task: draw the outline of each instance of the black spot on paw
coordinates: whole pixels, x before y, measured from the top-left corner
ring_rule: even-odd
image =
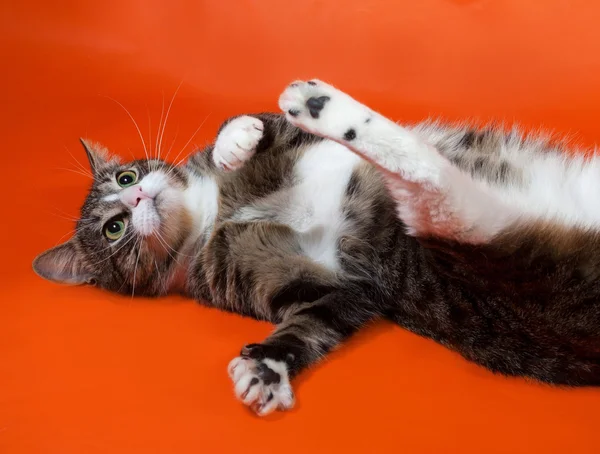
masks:
[[[356,138],[356,133],[355,129],[351,128],[344,133],[344,140],[349,141],[350,141]]]
[[[312,118],[319,118],[320,111],[322,110],[326,102],[330,100],[330,96],[321,96],[317,98],[313,96],[306,101],[306,105]]]
[[[279,374],[271,369],[264,363],[259,363],[258,367],[258,375],[263,381],[265,385],[273,384],[274,383],[276,384],[280,382],[281,378]]]
[[[367,124],[371,122],[371,118],[370,117],[365,120],[365,124]]]
[[[312,81],[308,81],[308,83],[307,81],[308,85],[315,86],[317,85],[316,82]]]
[[[296,109],[291,109],[287,112],[293,117],[297,117],[300,113],[300,111]]]

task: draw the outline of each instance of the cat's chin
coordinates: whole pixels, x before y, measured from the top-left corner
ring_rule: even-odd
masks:
[[[133,227],[138,234],[144,237],[152,236],[158,233],[160,228],[160,223],[161,223],[159,214],[153,201],[149,199],[140,201],[137,207],[132,211],[132,223]]]

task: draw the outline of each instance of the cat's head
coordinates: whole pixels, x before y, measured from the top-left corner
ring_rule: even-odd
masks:
[[[93,184],[82,207],[74,236],[70,240],[39,255],[33,262],[34,271],[42,277],[55,282],[70,284],[95,284],[112,291],[131,294],[158,295],[167,291],[165,277],[177,260],[177,252],[190,233],[192,218],[186,203],[187,175],[185,171],[158,160],[141,160],[125,163],[110,155],[105,148],[82,140],[94,178]]]

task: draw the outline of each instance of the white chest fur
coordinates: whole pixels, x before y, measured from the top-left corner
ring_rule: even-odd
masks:
[[[348,183],[353,171],[362,160],[343,146],[328,140],[317,143],[306,151],[296,165],[295,172],[298,183],[291,189],[289,210],[286,217],[285,222],[300,234],[302,250],[307,256],[331,269],[337,269],[339,265],[337,255],[337,242],[339,237],[345,229],[345,220],[342,209],[342,203]]]
[[[193,241],[207,230],[212,228],[218,211],[218,203],[219,189],[215,180],[209,177],[205,177],[191,176],[189,186],[184,193],[184,202],[185,206],[192,217],[193,224],[192,228],[195,233]]]

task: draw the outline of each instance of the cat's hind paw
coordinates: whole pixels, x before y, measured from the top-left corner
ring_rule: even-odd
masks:
[[[288,121],[294,125],[311,133],[341,142],[349,142],[356,138],[357,130],[364,125],[369,123],[373,115],[372,111],[345,93],[328,84],[315,79],[307,82],[297,81],[289,85],[281,95],[279,99],[279,107],[285,114]]]

